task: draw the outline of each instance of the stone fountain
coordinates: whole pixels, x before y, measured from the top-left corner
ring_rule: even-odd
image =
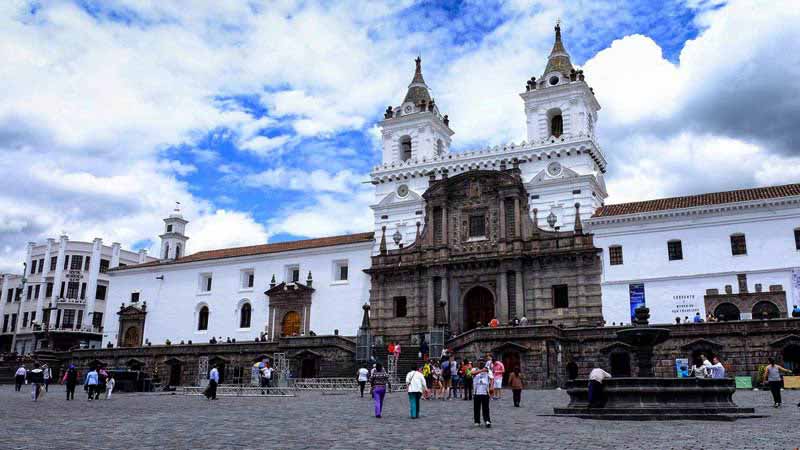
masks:
[[[588,379],[578,379],[568,382],[566,386],[571,402],[564,408],[554,408],[555,415],[582,418],[615,420],[735,420],[739,418],[760,417],[754,415],[754,409],[737,407],[732,398],[736,389],[734,379],[686,378],[659,378],[654,376],[653,363],[654,347],[670,338],[670,329],[649,326],[649,309],[645,307],[636,308],[632,327],[617,331],[617,340],[633,347],[638,368],[637,377],[613,378],[604,381],[607,402],[603,408],[590,408],[588,401]]]

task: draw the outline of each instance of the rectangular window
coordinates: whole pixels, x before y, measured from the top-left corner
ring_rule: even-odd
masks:
[[[73,328],[74,324],[75,316],[75,309],[65,309],[63,313],[62,320],[62,324],[64,328]]]
[[[96,312],[92,315],[92,323],[93,327],[99,328],[102,326],[103,314],[104,313]]]
[[[506,236],[508,238],[515,238],[515,213],[514,200],[511,198],[506,199],[504,204],[505,208],[505,214]]]
[[[65,254],[64,263],[63,269],[66,270],[69,268],[69,262],[70,256]]]
[[[28,319],[29,313],[24,311],[22,324],[21,328],[26,328],[28,323]]]
[[[14,291],[14,289],[8,289],[7,294],[6,302],[9,303],[13,301]]]
[[[80,295],[80,299],[83,300],[86,298],[86,283],[81,283]]]
[[[443,224],[442,215],[443,211],[441,207],[433,207],[433,231],[434,243],[438,244],[442,243],[443,235]]]
[[[100,270],[99,268],[100,273],[105,273],[108,271],[110,264],[109,260],[103,259],[101,259],[100,264]]]
[[[34,289],[34,298],[38,299],[40,294],[41,287],[42,286],[37,284]]]
[[[41,273],[44,271],[44,262],[45,262],[43,258],[41,259],[39,259],[39,263],[38,272]]]
[[[334,281],[347,281],[349,276],[349,268],[347,260],[341,260],[339,261],[334,261],[333,273],[333,277]]]
[[[287,283],[299,282],[300,276],[300,269],[299,265],[292,265],[290,266],[286,266],[286,271],[284,279]]]
[[[72,255],[71,259],[70,270],[80,270],[82,269],[83,257],[79,255]]]
[[[17,314],[15,313],[14,312],[11,316],[11,322],[10,331],[12,332],[16,330],[17,320]]]
[[[27,291],[27,300],[31,300],[33,297],[33,286],[31,285],[29,285]]]
[[[59,328],[61,324],[62,310],[58,309],[56,312],[55,328]]]
[[[254,287],[254,273],[250,272],[252,273],[248,274],[247,283],[247,287],[251,288]]]
[[[800,228],[794,230],[794,234],[795,244],[797,250],[800,250]]]
[[[253,288],[254,284],[254,269],[245,269],[240,272],[240,283],[241,289],[248,289]]]
[[[746,243],[746,239],[744,234],[736,234],[730,236],[731,246],[732,255],[747,255]]]
[[[292,282],[299,282],[300,278],[300,272],[299,268],[294,268],[296,269],[292,269],[292,274],[291,278]]]
[[[478,237],[483,237],[486,235],[485,230],[485,216],[481,214],[482,215],[473,215],[469,217],[469,238]]]
[[[49,324],[51,315],[51,310],[47,309],[43,311],[42,324]]]
[[[621,246],[613,246],[609,248],[609,259],[610,265],[623,265],[623,252]]]
[[[64,298],[65,291],[65,287],[66,283],[64,282],[62,282],[60,287],[60,291],[59,298]]]
[[[57,257],[51,257],[49,271],[53,271],[56,269],[57,261]]]
[[[91,258],[90,256],[86,256],[85,258],[84,265],[84,271],[89,271],[90,267]]]
[[[135,303],[139,302],[140,297],[140,293],[138,292],[132,292],[130,298],[131,303]]]
[[[394,317],[407,317],[407,300],[405,296],[398,296],[393,298],[394,308]]]
[[[32,260],[30,267],[28,267],[28,275],[32,275],[36,273],[37,263],[37,261],[36,260]]]
[[[106,300],[107,286],[103,285],[97,285],[95,298],[98,300]]]
[[[76,328],[79,329],[82,325],[83,311],[79,310],[77,311],[76,324]]]
[[[200,277],[200,291],[203,292],[210,292],[212,287],[212,274],[201,274]]]
[[[670,261],[677,260],[683,260],[682,247],[682,242],[679,240],[668,241],[668,258]]]
[[[30,315],[30,321],[32,327],[36,317],[36,311],[32,311]]]
[[[10,316],[7,314],[3,316],[3,323],[2,332],[5,333],[8,331],[9,323]]]
[[[552,285],[552,299],[554,308],[569,308],[568,290],[568,286],[564,284],[560,285]]]
[[[80,283],[76,282],[68,282],[67,287],[67,289],[66,298],[71,299],[77,299],[78,297],[80,287]]]
[[[168,232],[166,233],[171,233],[173,230],[173,225],[169,224],[171,225],[167,225],[166,231]]]
[[[741,293],[747,293],[748,291],[747,275],[745,274],[737,274],[737,280],[740,294]]]

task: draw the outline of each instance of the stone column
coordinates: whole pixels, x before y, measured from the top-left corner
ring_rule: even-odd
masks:
[[[269,309],[268,315],[267,330],[267,337],[270,342],[274,339],[274,329],[275,313],[275,309],[273,306],[269,306],[268,311]]]
[[[501,271],[498,275],[498,296],[496,314],[495,314],[499,321],[505,324],[509,322],[508,313],[508,300],[507,279],[507,275],[505,271]]]
[[[120,252],[121,248],[120,243],[115,242],[113,243],[112,244],[112,254],[110,262],[110,268],[115,268],[119,266],[120,260]]]
[[[518,317],[527,316],[525,309],[524,291],[523,284],[523,272],[517,269],[515,279],[515,287],[516,297],[515,296],[516,304],[516,309]]]
[[[449,241],[448,238],[448,220],[447,207],[444,203],[441,208],[442,208],[442,244],[447,245]]]
[[[505,201],[505,200],[502,196],[500,199],[500,203],[499,226],[500,230],[499,237],[501,241],[507,238],[506,229]]]
[[[53,295],[51,300],[54,307],[57,306],[58,299],[60,296],[61,285],[64,280],[64,265],[66,258],[66,248],[68,244],[68,236],[62,235],[59,240],[59,246],[55,271],[54,276],[54,280]],[[52,328],[55,324],[57,312],[56,310],[51,310],[50,313],[49,324]]]
[[[55,242],[51,237],[47,241],[44,259],[45,266],[49,270],[43,270],[40,279],[41,286],[37,301],[35,313],[37,319],[41,324],[43,317],[43,308],[46,295],[47,286],[46,279],[48,272],[49,274],[50,261],[52,253],[52,248]]]
[[[95,238],[93,241],[91,260],[89,270],[89,280],[87,285],[86,300],[86,306],[84,310],[83,324],[91,329],[92,327],[92,319],[95,312],[96,302],[96,293],[98,281],[100,264],[100,260],[102,256],[102,238]]]
[[[432,329],[435,325],[435,309],[434,282],[433,277],[428,277],[427,288],[427,319],[429,329]]]
[[[521,225],[520,204],[519,197],[514,197],[514,215],[515,219],[514,226],[515,238],[519,239],[522,237],[521,230]]]

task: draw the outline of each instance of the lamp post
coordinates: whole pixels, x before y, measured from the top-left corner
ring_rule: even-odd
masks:
[[[547,222],[551,229],[552,229],[556,230],[555,225],[557,221],[557,217],[555,215],[553,211],[551,211],[549,215],[547,217]]]
[[[397,247],[398,246],[399,247],[402,240],[402,235],[399,230],[399,228],[398,228],[393,235],[393,239]]]
[[[27,282],[26,273],[27,275],[27,263],[23,263],[23,276],[21,282],[20,293],[17,300],[18,301],[17,312],[17,320],[14,324],[14,328],[12,337],[11,348],[11,352],[16,352],[15,347],[17,335],[20,323],[20,316],[22,300],[22,296],[24,295],[25,286]]]

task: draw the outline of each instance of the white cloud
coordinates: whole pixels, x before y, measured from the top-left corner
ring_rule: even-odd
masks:
[[[191,235],[188,249],[192,252],[214,249],[267,243],[267,234],[264,227],[258,223],[248,213],[220,209],[211,214],[202,216],[191,224]]]
[[[348,198],[343,198],[337,195],[322,194],[315,196],[313,203],[300,209],[286,208],[274,219],[269,222],[268,227],[270,235],[281,233],[288,233],[294,235],[317,237],[368,231],[373,230],[374,220],[369,207],[373,200],[373,194],[371,190],[363,190]]]
[[[370,178],[366,175],[358,176],[347,170],[343,170],[337,173],[333,174],[321,169],[310,171],[310,172],[298,169],[277,168],[256,173],[248,174],[242,177],[242,182],[249,187],[260,187],[309,192],[337,192],[347,194],[360,187],[362,181]]]

